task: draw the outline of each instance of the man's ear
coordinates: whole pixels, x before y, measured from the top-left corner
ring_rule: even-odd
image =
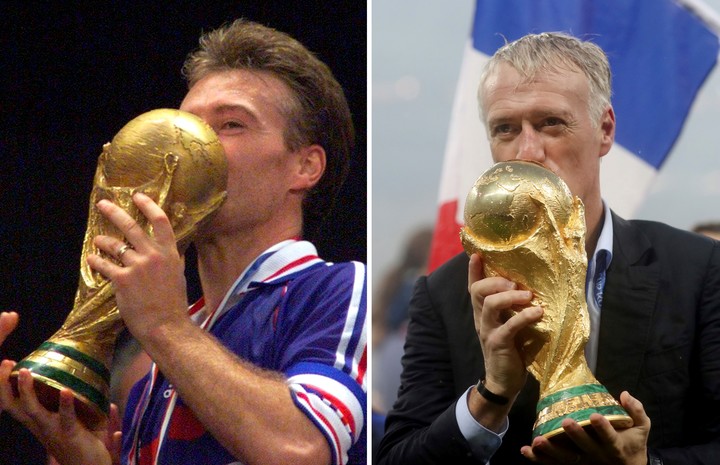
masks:
[[[291,187],[294,190],[309,190],[319,182],[326,168],[326,154],[322,146],[314,144],[299,149],[296,153],[298,157],[297,162],[297,168],[295,180]]]
[[[606,109],[600,122],[601,140],[601,148],[600,155],[601,157],[607,154],[610,150],[614,142],[616,124],[614,112],[613,108],[611,106]]]

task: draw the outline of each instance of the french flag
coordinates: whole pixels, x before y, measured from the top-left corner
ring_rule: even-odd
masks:
[[[492,163],[486,134],[478,113],[477,88],[483,66],[498,48],[529,33],[561,31],[598,44],[608,55],[613,76],[613,102],[617,124],[615,144],[610,153],[602,159],[601,186],[604,199],[615,212],[625,217],[632,217],[677,139],[697,93],[718,59],[720,22],[717,15],[699,0],[477,0],[470,40],[466,46],[452,113],[440,185],[439,207],[428,268],[433,269],[462,250],[459,238],[465,198],[475,181]]]

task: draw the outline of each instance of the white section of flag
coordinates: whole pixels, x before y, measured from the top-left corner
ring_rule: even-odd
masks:
[[[658,172],[650,165],[640,158],[632,154],[616,142],[612,149],[601,161],[601,190],[603,198],[614,212],[625,218],[632,218],[644,199]]]
[[[489,58],[472,47],[469,39],[465,47],[458,85],[451,115],[449,132],[444,157],[439,198],[440,204],[457,199],[463,204],[466,196],[475,181],[492,163],[485,127],[480,118],[477,96],[478,83],[482,69]],[[457,221],[462,224],[462,208],[458,208],[456,215]]]

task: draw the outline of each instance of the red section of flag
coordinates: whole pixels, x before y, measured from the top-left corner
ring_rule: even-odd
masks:
[[[460,241],[459,233],[462,225],[457,223],[456,218],[456,214],[458,207],[458,200],[456,199],[441,204],[439,208],[438,217],[433,236],[428,267],[428,273],[431,272],[450,258],[463,251],[462,245]]]

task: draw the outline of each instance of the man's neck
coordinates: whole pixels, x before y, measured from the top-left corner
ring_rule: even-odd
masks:
[[[235,234],[231,236],[214,236],[210,239],[196,242],[198,261],[198,271],[202,287],[206,308],[212,310],[218,306],[235,281],[240,275],[259,255],[272,246],[282,241],[300,237],[301,233],[300,228],[293,227],[269,233],[257,234]]]
[[[585,207],[586,230],[585,247],[588,260],[590,260],[594,253],[598,242],[604,221],[604,215],[605,213],[602,199],[598,198],[596,201],[589,202]]]

